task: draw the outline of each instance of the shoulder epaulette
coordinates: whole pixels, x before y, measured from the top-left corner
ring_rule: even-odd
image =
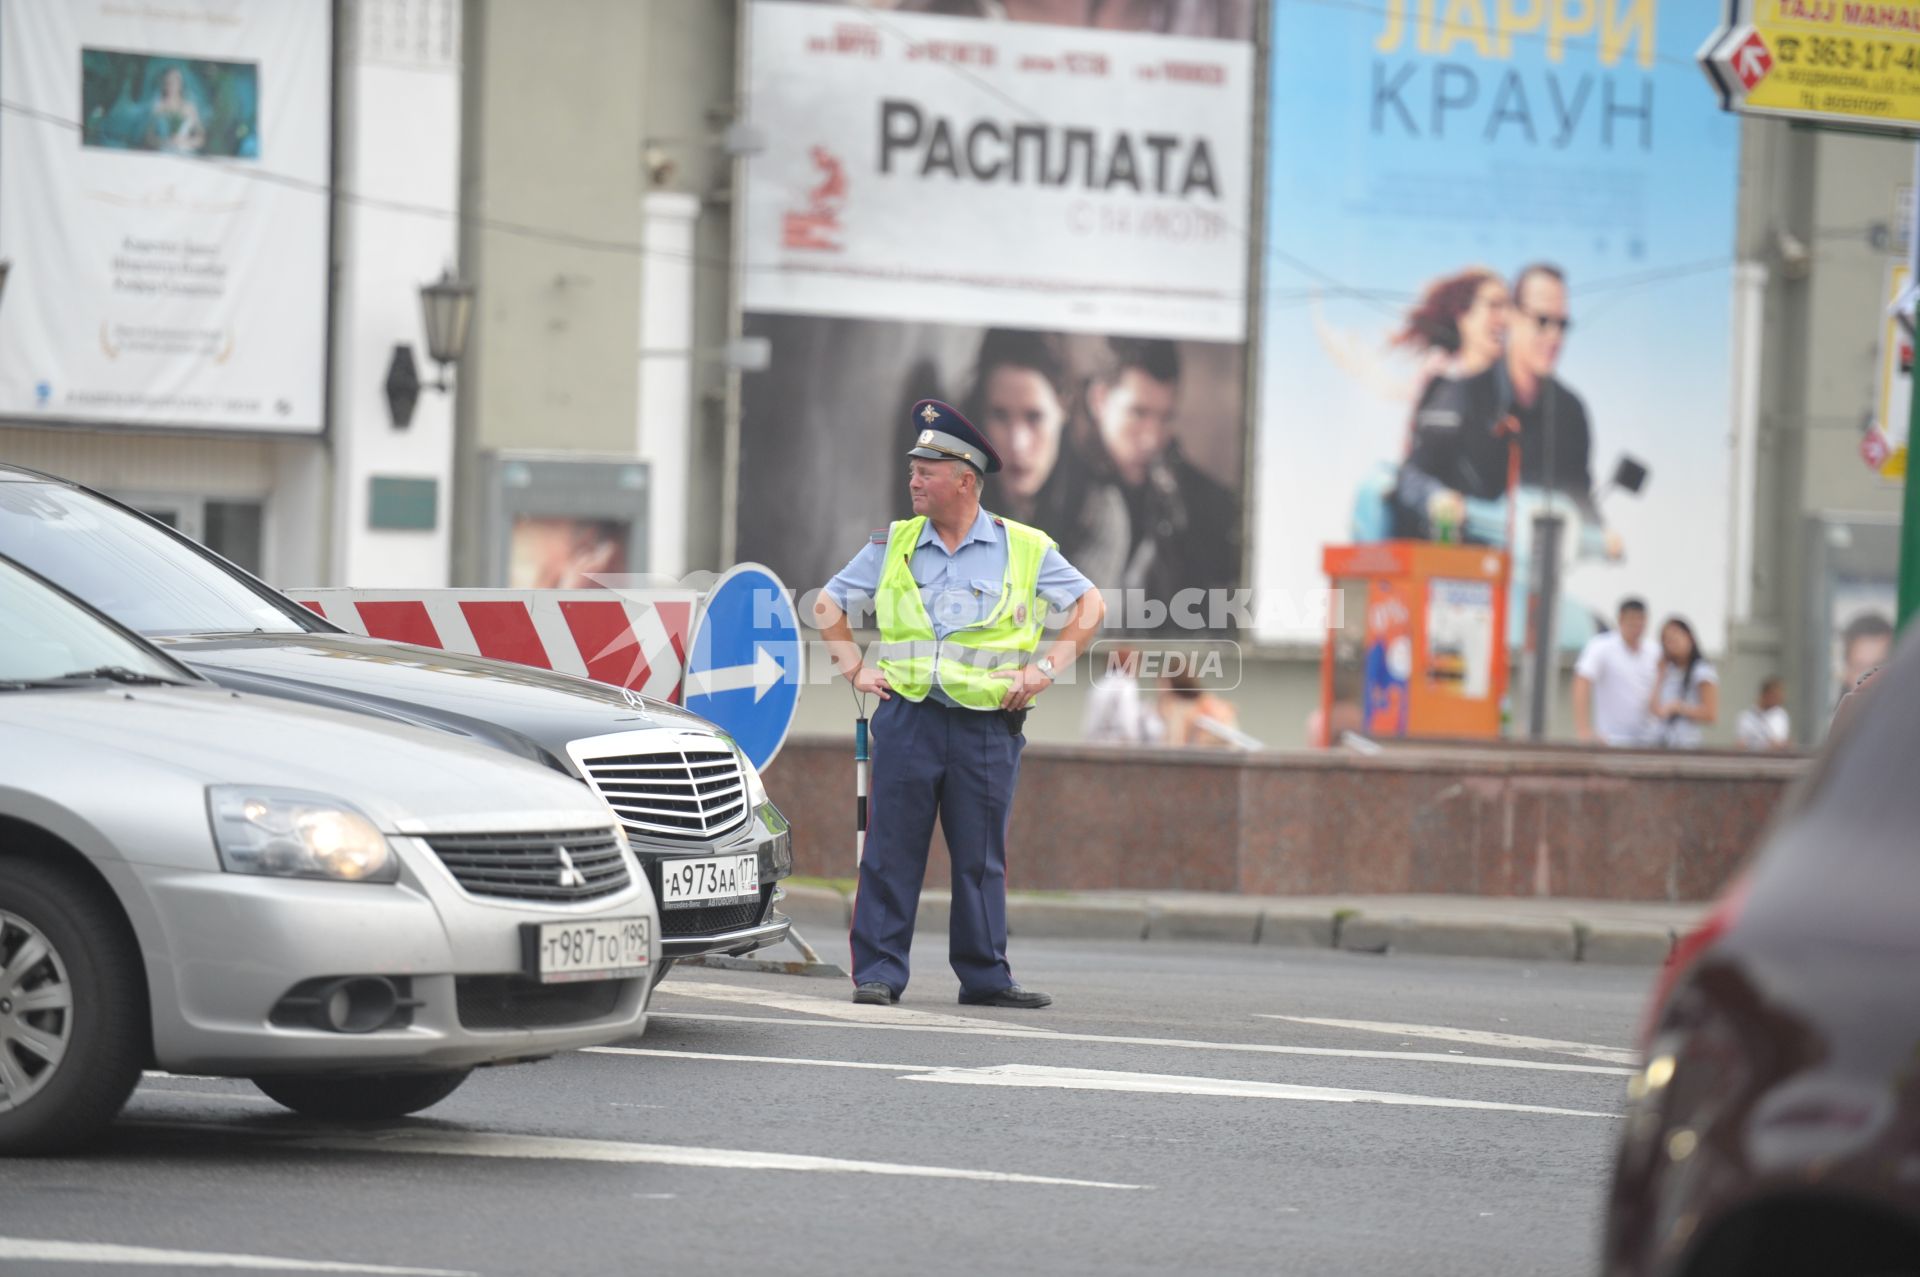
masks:
[[[886,544],[890,537],[890,528],[883,527],[872,530],[870,534],[870,544]]]

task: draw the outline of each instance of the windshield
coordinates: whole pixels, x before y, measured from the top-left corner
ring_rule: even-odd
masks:
[[[136,632],[153,636],[260,631],[297,634],[305,628],[239,577],[138,516],[78,491],[54,483],[0,481],[0,551]]]
[[[79,606],[5,561],[0,559],[0,689],[10,684],[45,682],[75,677],[104,676],[102,671],[111,671],[123,681],[146,679],[184,681],[188,676],[144,645],[109,626]]]

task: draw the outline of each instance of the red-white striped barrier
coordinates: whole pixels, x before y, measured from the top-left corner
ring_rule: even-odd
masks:
[[[461,590],[297,589],[286,592],[304,606],[350,632],[553,670],[629,688],[655,699],[680,702],[690,628],[700,593],[692,589],[605,590]]]

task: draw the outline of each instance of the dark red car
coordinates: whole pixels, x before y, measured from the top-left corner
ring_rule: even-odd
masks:
[[[1920,1274],[1920,646],[1910,639],[1883,673],[1848,697],[1815,770],[1786,801],[1761,848],[1700,929],[1680,943],[1664,971],[1647,1023],[1643,1070],[1633,1078],[1606,1224],[1604,1277],[1913,1277]]]

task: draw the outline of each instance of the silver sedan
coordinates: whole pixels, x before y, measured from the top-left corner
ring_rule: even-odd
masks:
[[[271,1097],[312,1117],[377,1118],[411,1113],[446,1098],[476,1065],[531,1059],[640,1033],[660,943],[656,901],[621,832],[586,786],[533,763],[407,726],[221,690],[11,562],[0,558],[0,1152],[36,1152],[80,1142],[112,1120],[145,1067],[252,1078]]]

